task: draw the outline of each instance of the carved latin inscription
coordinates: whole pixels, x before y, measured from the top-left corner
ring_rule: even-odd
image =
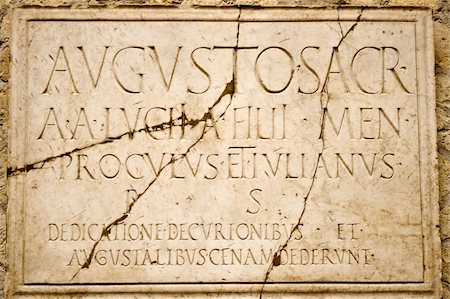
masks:
[[[262,295],[268,283],[378,283],[421,283],[425,281],[424,221],[421,193],[421,119],[416,32],[415,23],[407,21],[367,21],[361,13],[350,18],[308,21],[255,21],[243,12],[242,16],[221,21],[70,20],[66,19],[30,20],[27,26],[27,82],[24,127],[26,162],[7,169],[10,178],[23,177],[26,194],[24,204],[23,280],[25,284],[85,284],[222,283],[260,283]]]

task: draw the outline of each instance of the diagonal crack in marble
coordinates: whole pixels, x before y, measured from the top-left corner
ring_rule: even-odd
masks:
[[[327,89],[326,91],[327,85],[326,81],[320,96],[321,114],[319,126],[320,128],[319,140],[323,143],[321,145],[321,149],[319,152],[317,160],[315,161],[311,183],[306,191],[306,193],[303,197],[303,202],[302,200],[303,207],[301,210],[298,220],[296,224],[291,230],[289,235],[285,242],[280,246],[279,246],[277,251],[273,254],[272,260],[265,274],[261,289],[259,293],[259,299],[262,299],[263,294],[265,286],[273,269],[281,264],[281,253],[288,245],[293,236],[294,232],[302,225],[302,220],[306,211],[307,204],[314,186],[316,180],[315,178],[318,168],[320,154],[324,152],[325,148],[325,141],[323,137],[324,127],[324,112],[328,105],[329,99],[329,95]],[[338,23],[340,30],[341,34],[341,38],[335,48],[338,48],[347,37],[355,28],[361,19],[363,10],[362,7],[355,21],[345,34],[344,34],[342,26],[340,23],[339,7],[337,10],[338,16]]]
[[[146,126],[137,130],[127,131],[116,136],[109,137],[99,142],[91,143],[81,147],[77,147],[73,149],[54,156],[51,156],[41,160],[25,164],[23,167],[7,167],[7,176],[11,177],[25,174],[33,170],[42,169],[45,163],[51,162],[69,155],[89,149],[102,145],[108,144],[121,139],[128,135],[131,140],[135,134],[144,132],[148,133],[167,130],[171,127],[181,126],[177,121],[184,121],[183,125],[186,126],[196,127],[200,122],[205,121],[208,116],[206,112],[201,118],[195,119],[188,119],[183,112],[179,117],[150,127]],[[219,99],[223,98],[225,95],[230,94],[230,84],[234,84],[233,80],[228,82],[223,92],[219,97]],[[217,101],[211,106],[210,110],[215,106],[221,101]],[[219,119],[223,117],[225,112],[220,115]]]
[[[134,206],[140,198],[142,198],[157,180],[166,167],[167,167],[189,153],[202,139],[211,127],[206,128],[206,123],[205,125],[202,134],[195,142],[191,144],[183,154],[181,154],[179,158],[172,159],[168,162],[159,170],[154,179],[150,181],[146,187],[128,204],[126,210],[117,218],[104,227],[100,236],[94,243],[85,262],[83,264],[72,277],[71,281],[84,269],[88,269],[90,266],[95,253],[95,250],[104,237],[108,236],[112,228],[126,220],[129,216]],[[230,106],[236,93],[237,77],[237,70],[236,66],[237,58],[237,54],[234,50],[233,59],[233,67],[232,78],[226,85],[222,93],[208,110],[201,118],[188,120],[187,124],[194,126],[198,125],[199,123],[208,119],[212,110],[228,95],[230,96],[230,101],[223,111],[219,116],[217,120],[223,117]],[[237,20],[236,49],[239,43],[240,21],[241,11],[239,7],[239,14]],[[163,123],[156,126],[159,130],[167,130],[171,124],[169,123]],[[123,137],[128,133],[124,133]]]

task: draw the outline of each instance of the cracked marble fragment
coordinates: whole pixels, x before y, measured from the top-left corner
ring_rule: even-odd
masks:
[[[395,298],[421,291],[417,298],[437,298],[438,289],[430,289],[436,279],[435,200],[435,132],[431,53],[428,28],[429,16],[427,10],[352,8],[318,9],[253,8],[245,7],[215,8],[180,7],[107,10],[74,9],[70,11],[28,8],[15,10],[15,33],[12,50],[14,56],[8,176],[12,203],[10,211],[11,265],[9,299],[37,287],[44,296],[69,290],[90,296],[94,289],[113,299],[119,289],[132,297],[139,292],[154,292],[155,297],[175,290],[187,296],[212,292],[271,298],[275,293],[306,297],[308,292],[329,292],[330,298],[368,298],[369,293]]]

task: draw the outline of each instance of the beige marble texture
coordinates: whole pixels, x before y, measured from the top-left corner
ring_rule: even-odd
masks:
[[[236,7],[223,8],[191,7],[187,5],[176,8],[52,9],[24,8],[12,11],[12,65],[9,106],[8,217],[8,276],[6,282],[7,298],[89,297],[208,297],[265,298],[295,296],[334,298],[441,298],[441,280],[439,226],[443,227],[444,204],[439,221],[436,131],[445,131],[445,123],[439,115],[436,129],[434,78],[435,61],[446,60],[445,55],[434,55],[431,10],[420,8],[393,8],[341,7],[316,9]],[[447,258],[443,250],[444,281]],[[445,91],[437,81],[437,95]],[[440,172],[440,181],[445,180],[445,169]],[[440,157],[440,166],[447,162]]]

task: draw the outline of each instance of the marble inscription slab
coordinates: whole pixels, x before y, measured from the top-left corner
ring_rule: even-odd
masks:
[[[369,298],[360,292],[391,292],[389,298],[408,292],[435,299],[439,252],[436,244],[437,202],[436,155],[431,17],[426,9],[283,9],[145,8],[107,10],[15,9],[12,52],[13,70],[10,116],[9,169],[9,294],[39,293],[92,292],[110,294],[117,292],[245,292],[263,296],[285,292],[342,292]]]

